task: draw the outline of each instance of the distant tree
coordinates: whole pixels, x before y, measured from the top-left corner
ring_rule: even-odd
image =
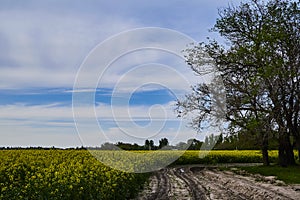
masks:
[[[148,139],[146,140],[145,141],[145,145],[144,146],[146,150],[150,150],[150,143]]]
[[[169,143],[167,138],[163,138],[159,140],[159,149],[163,148],[164,146],[168,146]]]
[[[132,150],[143,150],[143,146],[140,146],[136,143],[135,142],[132,146]]]
[[[155,149],[154,142],[155,141],[151,140],[149,142],[149,150],[154,150]]]
[[[179,142],[178,145],[177,143],[175,147],[180,150],[184,150],[188,148],[188,144],[184,142]]]
[[[100,149],[105,150],[118,150],[118,149],[114,144],[107,142],[103,144],[102,144],[100,148]]]
[[[206,136],[204,140],[204,144],[202,145],[204,145],[203,149],[205,149],[209,150],[214,148],[214,146],[218,144],[219,139],[219,135],[209,134],[211,135]]]
[[[222,143],[223,141],[223,134],[222,133],[218,136],[217,141],[217,145]]]
[[[209,145],[209,140],[208,136],[206,136],[204,142],[204,146],[205,148],[203,149],[208,149]]]
[[[189,144],[188,150],[200,150],[201,146],[202,146],[203,142],[200,141],[195,139],[189,139],[187,142],[188,146]]]
[[[127,143],[119,142],[115,145],[118,147],[124,150],[139,150],[143,149],[143,147],[138,145],[139,144],[133,143],[135,144]]]

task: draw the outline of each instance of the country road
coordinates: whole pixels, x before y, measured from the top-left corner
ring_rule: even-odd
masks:
[[[287,185],[280,181],[278,181],[273,177],[265,177],[257,175],[240,175],[231,171],[221,171],[216,168],[209,168],[198,166],[183,166],[179,167],[167,168],[156,172],[150,177],[150,181],[136,199],[149,200],[158,200],[156,199],[165,200],[171,199],[190,200],[205,200],[211,199],[229,200],[267,199],[273,200],[278,199],[300,199],[300,195],[299,186]]]

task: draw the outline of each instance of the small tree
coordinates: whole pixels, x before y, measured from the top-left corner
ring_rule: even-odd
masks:
[[[145,141],[145,145],[144,146],[146,150],[150,150],[150,143],[148,139],[146,140]]]
[[[159,147],[160,149],[164,147],[164,146],[168,146],[169,143],[167,138],[163,138],[159,140]]]
[[[155,141],[151,140],[149,142],[149,150],[154,150],[155,149],[154,142]]]

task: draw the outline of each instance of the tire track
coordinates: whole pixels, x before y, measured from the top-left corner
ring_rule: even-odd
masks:
[[[175,168],[168,168],[152,173],[154,174],[150,177],[150,181],[146,189],[135,199],[150,200],[167,200],[171,199],[190,200],[208,200],[212,199],[229,200],[268,199],[272,200],[281,199],[286,200],[299,199],[300,191],[296,191],[290,186],[279,186],[265,182],[258,182],[254,176],[242,176],[229,171],[221,171],[217,169],[211,168],[192,166],[182,166]]]
[[[248,198],[241,194],[236,193],[236,192],[231,190],[231,188],[226,187],[226,184],[223,184],[221,183],[217,180],[211,180],[202,173],[202,169],[204,171],[208,169],[202,168],[190,168],[190,170],[192,174],[191,176],[195,178],[198,181],[196,182],[206,188],[207,191],[209,191],[209,199],[226,199],[230,196],[230,200],[247,200]]]
[[[207,191],[206,190],[201,184],[197,184],[197,182],[189,176],[183,168],[179,168],[181,169],[175,169],[175,170],[174,174],[185,182],[187,186],[189,191],[190,191],[192,199],[197,200],[205,200],[207,199],[206,195]]]
[[[167,177],[168,169],[163,169],[155,173],[155,175],[154,175],[158,181],[157,182],[157,190],[145,199],[150,200],[168,200],[168,194],[170,189],[170,185],[168,175]]]
[[[272,186],[271,184],[261,183],[250,177],[241,176],[236,174],[227,172],[227,173],[222,172],[218,170],[207,170],[201,175],[212,181],[217,182],[224,185],[237,195],[242,196],[243,196],[247,199],[257,199],[261,198],[266,199],[284,199],[289,200],[294,199],[287,196],[277,191],[274,188],[274,190],[269,186]],[[276,186],[273,186],[274,187],[276,188]]]

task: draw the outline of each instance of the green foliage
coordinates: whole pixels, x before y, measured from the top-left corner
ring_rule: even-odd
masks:
[[[267,157],[268,141],[270,134],[277,133],[278,137],[280,162],[282,166],[295,164],[292,145],[296,145],[300,152],[300,103],[300,69],[299,65],[300,45],[300,20],[300,1],[280,0],[250,0],[241,2],[238,6],[230,6],[219,10],[219,16],[212,30],[218,32],[226,41],[226,47],[211,39],[206,43],[202,43],[185,51],[186,61],[189,66],[196,74],[201,76],[214,71],[217,77],[210,83],[201,83],[193,87],[191,93],[186,95],[185,99],[177,102],[179,116],[185,116],[191,113],[198,113],[191,120],[191,126],[198,130],[202,130],[205,124],[215,118],[220,121],[220,116],[227,120],[228,132],[234,134],[243,131],[253,132],[252,139],[259,140],[262,151],[267,165]],[[226,96],[226,106],[225,113],[213,112],[213,102],[222,102],[214,106],[225,104],[214,96],[221,90]],[[290,136],[295,137],[295,144],[291,143]],[[221,79],[222,84],[218,84],[217,78]],[[218,112],[225,109],[217,109]]]
[[[159,148],[162,148],[168,145],[169,143],[167,138],[161,138],[163,139],[159,140]]]
[[[261,141],[260,139],[261,133],[253,133],[249,131],[240,131],[240,132],[236,134],[230,135],[224,137],[222,142],[217,143],[214,147],[215,150],[261,150]],[[274,150],[278,149],[278,140],[275,133],[273,134],[269,134],[268,141],[268,149],[270,150]]]
[[[285,168],[275,165],[277,166],[257,166],[245,167],[241,167],[241,169],[245,170],[248,172],[255,174],[260,174],[266,176],[275,176],[280,180],[284,181],[286,183],[296,184],[300,184],[300,166],[290,166]]]

